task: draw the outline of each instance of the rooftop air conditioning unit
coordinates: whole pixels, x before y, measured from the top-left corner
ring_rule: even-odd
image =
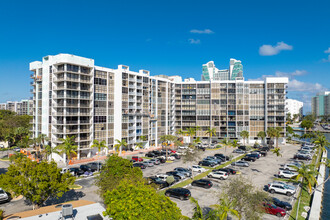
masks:
[[[73,208],[72,204],[66,204],[62,206],[62,213],[61,211],[62,215],[62,219],[66,219],[66,217],[72,217],[70,218],[74,219],[73,212]]]

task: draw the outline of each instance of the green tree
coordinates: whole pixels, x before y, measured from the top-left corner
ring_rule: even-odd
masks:
[[[48,157],[50,156],[50,162],[52,159],[52,154],[54,153],[59,154],[59,153],[56,149],[49,145],[45,145],[43,151],[41,152],[45,155],[45,159],[46,157],[48,161]]]
[[[272,141],[272,143],[274,143],[274,139],[276,135],[275,132],[276,134],[275,128],[271,127],[270,126],[267,130],[267,134],[268,136]],[[270,145],[272,145],[271,143]]]
[[[127,145],[126,139],[122,139],[122,141],[121,141],[117,139],[115,141],[118,143],[114,145],[114,148],[115,152],[119,152],[119,155],[121,155],[122,151],[123,146],[124,147],[126,148],[128,144]]]
[[[294,131],[292,127],[291,126],[287,126],[286,129],[286,130],[289,135],[287,136],[292,135],[294,134]]]
[[[263,146],[265,142],[266,141],[264,141],[266,137],[266,133],[263,131],[259,131],[257,135],[258,138],[261,138],[262,142]]]
[[[124,180],[119,183],[117,188],[111,191],[107,191],[104,196],[105,200],[104,201],[105,205],[107,206],[104,215],[114,219],[153,219],[158,220],[171,219],[181,219],[182,217],[180,210],[175,203],[163,195],[159,195],[154,188],[141,182],[137,182],[133,183],[128,180]]]
[[[241,176],[239,176],[230,180],[224,184],[222,188],[225,195],[227,194],[226,203],[232,204],[231,209],[235,210],[242,215],[242,219],[252,219],[254,220],[261,219],[261,217],[264,213],[264,211],[260,204],[265,201],[269,199],[269,195],[265,192],[255,187],[250,180]]]
[[[204,220],[205,218],[204,213],[203,215],[203,211],[198,202],[195,198],[191,197],[190,198],[191,204],[192,202],[194,206],[195,206],[193,215],[191,219],[192,220]]]
[[[67,167],[69,162],[72,158],[72,154],[76,155],[77,153],[76,151],[78,147],[79,146],[75,145],[75,136],[67,136],[65,139],[61,138],[60,137],[60,141],[62,141],[62,144],[61,144],[56,147],[55,148],[56,152],[63,155],[64,154],[65,154],[65,158],[66,164]]]
[[[307,129],[305,130],[310,130],[313,126],[313,122],[309,120],[304,119],[301,123],[300,126],[300,127],[305,128]]]
[[[99,173],[99,156],[102,149],[102,148],[106,148],[107,147],[106,145],[106,141],[103,140],[103,141],[94,140],[93,142],[93,146],[92,144],[91,148],[97,148],[98,150],[98,166],[97,170]]]
[[[274,130],[274,136],[276,140],[276,146],[278,149],[279,138],[283,135],[281,133],[283,129],[280,127],[276,127]]]
[[[231,145],[230,144],[229,140],[227,138],[223,138],[225,139],[222,139],[221,143],[223,144],[225,148],[225,152],[226,152],[227,146]]]
[[[244,140],[244,144],[246,144],[246,141],[249,137],[249,132],[245,130],[241,132],[240,135],[243,139]]]
[[[318,173],[319,172],[315,171],[314,166],[313,164],[305,165],[304,163],[300,166],[302,167],[293,167],[298,174],[295,178],[296,181],[300,181],[300,185],[301,189],[299,197],[297,211],[295,220],[298,216],[298,211],[299,209],[302,192],[303,189],[304,191],[304,187],[306,187],[309,194],[310,193],[312,192],[312,186],[317,183],[316,177],[315,177]]]
[[[237,148],[239,146],[238,142],[239,141],[235,139],[230,142],[230,146],[234,147],[232,148]]]
[[[227,195],[223,193],[220,195],[219,204],[213,205],[211,206],[216,209],[212,211],[212,214],[219,218],[221,220],[227,220],[229,213],[231,216],[235,216],[239,219],[241,219],[241,214],[235,209],[236,205],[236,200],[234,199],[229,199],[231,198]]]
[[[190,144],[192,144],[194,136],[195,136],[196,132],[195,128],[194,128],[190,127],[192,128],[187,128],[186,133],[189,137],[190,135]]]
[[[166,161],[168,157],[168,146],[172,143],[174,143],[177,139],[177,137],[172,135],[162,135],[160,138],[160,142],[161,142],[164,147],[165,145],[166,155]]]
[[[132,181],[142,181],[143,177],[143,174],[140,168],[132,166],[132,162],[119,156],[116,154],[110,156],[105,160],[105,164],[102,166],[100,174],[96,179],[95,183],[98,187],[100,196],[103,198],[104,195],[108,190],[111,191],[116,188],[119,184],[121,180],[126,179],[128,179]]]
[[[4,212],[1,208],[0,210],[0,220],[3,220],[4,216]]]
[[[271,152],[277,156],[277,157],[281,156],[282,158],[282,155],[280,151],[280,148],[278,147],[273,148],[275,149],[271,149]]]
[[[182,130],[183,129],[180,129],[175,133],[180,136],[184,136],[188,133],[187,132]]]
[[[209,135],[209,146],[210,148],[212,138],[215,134],[216,136],[216,129],[215,128],[211,128],[211,127],[204,133],[208,135]]]
[[[287,113],[286,118],[288,124],[292,124],[292,120],[291,113]]]
[[[38,208],[44,204],[49,198],[58,198],[62,196],[64,192],[69,191],[69,186],[74,183],[75,179],[70,173],[60,173],[60,170],[55,162],[42,162],[38,163],[29,159],[25,157],[18,159],[8,167],[8,171],[4,174],[0,175],[0,186],[5,189],[5,190],[14,194],[14,196],[23,195],[23,197],[33,205],[33,209]]]

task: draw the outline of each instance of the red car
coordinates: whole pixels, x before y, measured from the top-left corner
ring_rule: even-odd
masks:
[[[137,156],[133,156],[132,159],[133,160],[138,162],[142,162],[143,160],[143,159]]]
[[[279,217],[284,217],[286,214],[286,210],[275,205],[270,203],[263,203],[264,208],[266,213],[278,216]]]
[[[175,150],[171,150],[170,149],[171,153],[176,153],[176,151]]]

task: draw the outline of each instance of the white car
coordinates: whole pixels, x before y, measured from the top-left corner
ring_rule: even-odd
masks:
[[[158,175],[154,175],[159,178],[163,181],[166,181],[168,176],[170,175],[164,174],[156,174]]]
[[[10,199],[10,198],[6,192],[1,188],[0,189],[0,202],[5,201],[9,201]]]
[[[297,172],[293,172],[289,170],[281,170],[278,172],[278,176],[281,178],[292,178],[298,175],[298,174]]]
[[[168,155],[167,158],[167,160],[174,161],[175,159],[175,157],[173,156]],[[164,155],[163,156],[159,156],[161,157],[159,158],[166,159],[166,156]]]
[[[232,166],[238,166],[245,167],[249,167],[249,163],[247,162],[242,161],[239,161],[231,163]]]
[[[287,196],[291,196],[295,194],[296,192],[296,190],[291,188],[292,187],[288,187],[282,184],[273,183],[269,183],[271,184],[268,184],[268,191],[273,194],[273,193],[277,193],[286,194]]]
[[[287,188],[289,188],[295,191],[296,191],[296,187],[292,185],[288,184],[285,182],[278,181],[275,181],[271,183],[274,184],[281,185]],[[270,182],[268,185],[271,184]]]
[[[285,164],[283,168],[284,170],[295,171],[296,171],[296,167],[298,167],[299,169],[300,165],[291,163],[289,164]]]
[[[206,171],[206,169],[198,165],[193,165],[192,167],[192,171],[195,172],[201,173]]]
[[[188,149],[188,146],[180,146],[177,148],[182,149]]]
[[[224,180],[228,178],[228,174],[226,172],[218,171],[216,172],[212,172],[207,175],[209,178],[215,178],[219,179]]]
[[[75,175],[74,171],[69,172],[71,171],[70,170],[66,168],[62,168],[61,173],[63,174],[67,172],[68,172],[74,176]]]

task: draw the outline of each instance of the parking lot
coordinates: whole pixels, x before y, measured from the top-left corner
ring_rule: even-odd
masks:
[[[279,170],[283,165],[292,161],[293,156],[301,146],[287,144],[287,145],[280,146],[282,155],[278,157],[270,151],[268,153],[266,157],[262,157],[254,162],[249,162],[250,166],[248,167],[238,167],[228,166],[236,170],[241,171],[241,175],[250,179],[257,188],[264,190],[266,185],[274,180]],[[196,187],[189,185],[185,187],[191,191],[191,196],[198,200],[201,207],[209,207],[210,205],[217,204],[218,200],[218,195],[220,194],[223,183],[235,177],[234,175],[230,175],[228,180],[220,180],[206,177],[204,178],[213,181],[213,187],[209,189],[205,189],[200,187]],[[172,163],[161,164],[154,167],[149,167],[143,170],[144,176],[152,176],[161,173],[165,173],[172,170],[177,167],[188,167],[198,162],[192,162],[184,164],[181,160],[179,160]],[[171,197],[171,200],[177,203],[179,208],[182,210],[182,214],[191,217],[193,213],[194,206],[187,200],[182,201]],[[225,153],[225,149],[207,150],[203,153],[203,158],[207,156],[216,154],[217,153],[222,153],[229,156],[230,155],[237,156],[237,154],[232,154],[233,149],[228,147]],[[274,193],[269,196],[275,197],[283,201],[292,202],[296,195],[292,196],[288,196]],[[270,220],[279,218],[276,216],[265,214],[262,219]]]

